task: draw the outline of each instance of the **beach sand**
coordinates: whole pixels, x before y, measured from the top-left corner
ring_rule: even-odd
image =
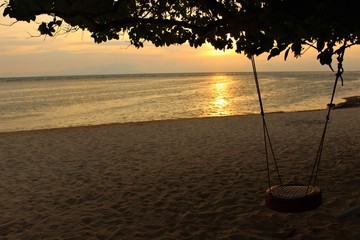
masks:
[[[147,122],[20,132],[0,133],[0,239],[156,239],[350,239],[360,239],[360,219],[359,210],[347,211],[360,205],[360,108],[333,110],[329,125],[317,185],[322,189],[324,201],[321,207],[312,211],[296,214],[275,212],[265,207],[264,198],[267,182],[261,119],[259,115]],[[310,112],[268,114],[266,118],[283,177],[286,181],[307,183],[323,128],[326,111],[308,111]]]

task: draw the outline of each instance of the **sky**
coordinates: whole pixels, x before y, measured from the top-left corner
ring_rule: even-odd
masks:
[[[242,54],[236,54],[233,50],[225,51],[216,51],[209,44],[197,49],[192,48],[186,45],[157,48],[149,43],[140,49],[130,46],[128,40],[125,38],[100,44],[95,43],[88,32],[80,31],[66,35],[61,35],[54,38],[41,36],[37,38],[37,25],[33,23],[19,22],[11,26],[7,26],[14,20],[0,16],[0,77],[46,76],[61,75],[123,74],[142,73],[169,73],[192,72],[247,72],[252,70],[250,60]],[[256,58],[258,71],[329,71],[329,67],[323,66],[316,60],[317,53],[313,50],[308,50],[300,59],[289,55],[288,60],[284,61],[283,54],[268,61],[267,54]],[[355,71],[360,71],[360,47],[357,46],[347,50],[344,62],[344,70]]]

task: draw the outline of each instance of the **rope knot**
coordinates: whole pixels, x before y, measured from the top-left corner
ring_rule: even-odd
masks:
[[[338,66],[338,70],[336,74],[336,78],[338,79],[339,77],[340,79],[343,87],[344,83],[342,75],[344,71],[344,70],[341,63],[339,62]]]

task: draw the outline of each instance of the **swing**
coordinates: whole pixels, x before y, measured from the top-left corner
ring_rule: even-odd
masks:
[[[267,207],[273,210],[281,212],[294,213],[308,211],[318,208],[322,203],[322,193],[319,187],[315,186],[317,178],[327,127],[329,121],[337,84],[339,79],[343,82],[342,74],[343,70],[342,63],[345,49],[344,47],[338,58],[338,68],[331,98],[326,117],[325,125],[320,142],[308,184],[283,184],[270,137],[265,118],[265,114],[263,106],[259,82],[257,74],[254,56],[251,56],[252,67],[257,90],[261,113],[263,129],[264,144],[267,169],[268,188],[265,193],[265,203]],[[271,185],[271,180],[269,162],[269,153],[270,151],[276,170],[278,179],[280,184],[276,185]]]

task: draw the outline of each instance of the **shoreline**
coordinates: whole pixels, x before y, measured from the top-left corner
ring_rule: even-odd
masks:
[[[131,122],[119,122],[88,125],[71,126],[63,127],[46,128],[40,129],[17,130],[6,131],[0,132],[0,134],[13,133],[31,132],[46,131],[51,131],[71,129],[82,129],[80,128],[88,129],[100,127],[128,125],[139,125],[157,123],[168,122],[187,121],[198,120],[230,118],[234,118],[251,117],[255,116],[256,117],[261,118],[260,113],[256,113],[252,114],[237,115],[217,116],[210,116],[194,118],[186,118],[168,119],[154,120]],[[312,110],[294,111],[286,112],[282,111],[274,112],[270,112],[266,113],[266,116],[276,114],[288,114],[312,112],[317,112],[326,111],[326,109],[316,109]]]
[[[156,122],[177,121],[188,120],[199,119],[224,118],[235,118],[247,116],[256,116],[260,117],[260,113],[254,113],[252,114],[237,115],[217,116],[210,116],[195,118],[185,118],[169,119],[153,120],[133,122],[127,122],[109,123],[90,125],[83,125],[75,126],[59,127],[49,128],[18,130],[0,131],[0,134],[5,133],[27,132],[38,131],[55,130],[59,129],[89,128],[105,126],[121,125],[136,124],[143,124]],[[352,96],[344,98],[345,101],[337,104],[333,107],[333,110],[348,108],[356,108],[360,107],[360,96]],[[292,111],[286,112],[282,111],[274,112],[265,112],[266,116],[274,114],[298,113],[309,112],[314,112],[325,111],[328,109],[324,108],[325,109],[317,109],[298,111]]]
[[[0,216],[0,238],[47,239],[154,239],[158,240],[173,239],[303,239],[356,239],[360,237],[357,208],[359,204],[360,160],[360,107],[334,110],[327,134],[318,182],[325,198],[321,207],[313,211],[296,214],[288,214],[271,211],[264,206],[264,195],[267,185],[260,115],[254,115],[147,122],[18,132],[0,133]],[[268,125],[279,161],[279,166],[287,182],[305,182],[311,167],[312,157],[316,150],[325,118],[325,111],[300,112],[267,114]]]

